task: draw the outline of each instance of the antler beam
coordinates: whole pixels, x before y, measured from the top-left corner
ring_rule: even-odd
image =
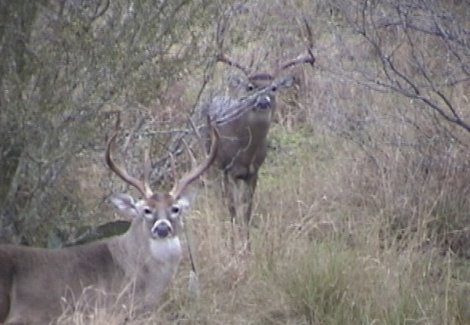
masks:
[[[123,180],[130,185],[134,186],[138,190],[139,190],[144,197],[147,198],[151,197],[154,194],[150,188],[148,181],[150,166],[148,155],[148,152],[145,156],[144,169],[144,178],[142,181],[128,174],[128,172],[121,166],[115,163],[111,156],[111,148],[117,136],[117,131],[110,139],[108,142],[105,155],[105,159],[107,164],[111,170]]]
[[[174,198],[178,198],[185,189],[190,184],[199,177],[202,173],[208,169],[215,159],[217,154],[219,140],[220,136],[216,128],[211,125],[212,131],[212,143],[209,155],[200,165],[196,167],[185,175],[178,181],[176,181],[173,188],[170,192],[170,195]]]

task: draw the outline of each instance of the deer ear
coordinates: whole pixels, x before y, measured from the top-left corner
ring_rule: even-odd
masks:
[[[229,75],[227,79],[229,87],[229,88],[236,89],[237,89],[245,85],[246,84],[246,80],[243,78],[237,75]]]
[[[195,189],[191,189],[191,187],[188,187],[179,197],[177,200],[177,205],[181,207],[184,210],[189,209],[194,201],[197,193]]]
[[[292,87],[296,81],[295,77],[291,76],[287,77],[283,78],[285,79],[280,80],[280,81],[277,88],[279,89],[283,89]]]
[[[127,215],[130,216],[134,217],[138,215],[138,211],[136,203],[133,197],[127,194],[118,194],[112,197],[111,196],[111,201],[118,210],[121,211]]]

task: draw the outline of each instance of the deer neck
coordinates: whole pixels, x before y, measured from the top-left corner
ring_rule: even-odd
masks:
[[[129,231],[118,237],[112,244],[113,248],[111,250],[114,258],[121,266],[128,276],[139,276],[139,273],[146,272],[157,277],[170,277],[175,273],[181,259],[182,253],[180,242],[178,237],[174,237],[162,240],[152,240],[142,231],[146,231],[141,220],[134,220],[131,225]]]
[[[253,126],[260,127],[268,129],[270,125],[272,117],[272,110],[270,109],[266,109],[264,110],[254,110],[250,112],[247,116],[247,118],[248,124]]]
[[[116,263],[123,269],[126,278],[125,283],[131,283],[135,293],[143,303],[143,306],[148,307],[155,306],[176,272],[182,256],[182,252],[178,236],[167,240],[151,240],[144,232],[144,226],[142,220],[134,220],[126,233],[116,238],[109,243],[111,252]]]
[[[251,111],[246,117],[246,125],[248,129],[249,136],[251,139],[250,141],[264,141],[269,131],[270,126],[272,117],[272,109],[262,110],[263,111],[257,110]]]

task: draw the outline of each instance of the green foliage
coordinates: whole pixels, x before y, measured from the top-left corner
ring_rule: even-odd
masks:
[[[2,241],[12,241],[21,237],[23,242],[39,244],[46,242],[47,234],[35,231],[35,225],[57,224],[61,215],[74,220],[94,213],[81,198],[71,192],[64,198],[58,190],[69,172],[73,170],[77,155],[89,157],[89,164],[94,165],[98,159],[96,148],[102,148],[104,136],[111,128],[109,111],[124,111],[124,121],[143,120],[149,122],[142,127],[149,129],[152,119],[147,117],[154,112],[153,105],[164,98],[160,92],[170,90],[175,83],[183,79],[193,69],[206,64],[206,58],[211,50],[209,46],[198,46],[219,11],[219,3],[212,1],[124,1],[86,3],[66,1],[60,5],[48,2],[41,4],[21,1],[2,4],[0,14],[4,18],[0,31],[2,35],[0,73],[1,96],[0,127],[2,137],[11,140],[0,144],[0,161],[9,161],[0,165],[0,173],[5,176],[0,193],[0,237]],[[54,202],[46,207],[43,202]],[[5,233],[7,228],[16,233]],[[147,108],[133,111],[134,107]],[[159,108],[156,113],[164,110]]]

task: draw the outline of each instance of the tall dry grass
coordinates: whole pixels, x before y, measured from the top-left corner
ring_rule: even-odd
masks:
[[[470,266],[467,261],[455,257],[450,250],[445,250],[431,237],[428,204],[433,193],[438,200],[442,197],[441,190],[434,192],[426,186],[413,183],[414,189],[402,188],[401,177],[411,171],[402,171],[403,164],[412,164],[411,160],[398,153],[388,168],[397,174],[383,175],[369,168],[369,157],[349,143],[341,140],[327,132],[314,133],[310,130],[287,132],[281,125],[273,129],[273,140],[278,146],[278,152],[272,154],[263,168],[256,200],[251,252],[236,250],[231,245],[231,227],[226,209],[221,202],[216,181],[210,181],[199,192],[196,208],[187,219],[195,241],[195,249],[200,285],[199,298],[190,297],[187,290],[189,263],[186,257],[163,303],[152,316],[133,318],[120,309],[116,312],[97,309],[93,319],[87,318],[77,312],[61,319],[60,323],[71,324],[236,324],[469,324]],[[421,187],[423,198],[413,204],[423,205],[423,209],[416,212],[416,222],[400,230],[400,237],[391,227],[395,226],[391,216],[401,217],[410,211],[412,203],[400,200],[402,196],[413,198],[413,190]]]
[[[382,202],[370,203],[378,196],[391,192],[398,196],[397,177],[379,178],[380,174],[364,174],[364,163],[369,161],[353,147],[327,134],[317,134],[313,137],[307,137],[303,134],[287,134],[280,128],[274,131],[290,153],[273,155],[269,165],[264,168],[257,196],[255,222],[257,227],[253,229],[253,250],[249,255],[232,251],[227,233],[230,229],[224,209],[216,200],[218,196],[212,193],[203,194],[199,208],[199,216],[194,219],[194,231],[199,239],[198,252],[201,281],[204,285],[200,300],[196,301],[198,318],[191,320],[197,323],[302,324],[361,324],[370,323],[393,324],[417,323],[426,324],[464,324],[470,321],[468,312],[470,281],[468,263],[455,257],[451,250],[445,250],[431,234],[427,218],[431,218],[426,200],[432,201],[430,195],[439,199],[445,189],[434,192],[428,190],[422,204],[424,209],[416,215],[416,221],[401,230],[401,236],[391,230],[390,212]],[[363,179],[369,177],[378,182],[379,187],[364,188],[372,185]],[[390,165],[391,169],[401,169],[401,159],[397,159],[397,166]],[[401,204],[394,196],[386,196],[396,204]],[[404,211],[410,211],[409,206],[401,205]],[[385,193],[379,193],[380,186]]]

